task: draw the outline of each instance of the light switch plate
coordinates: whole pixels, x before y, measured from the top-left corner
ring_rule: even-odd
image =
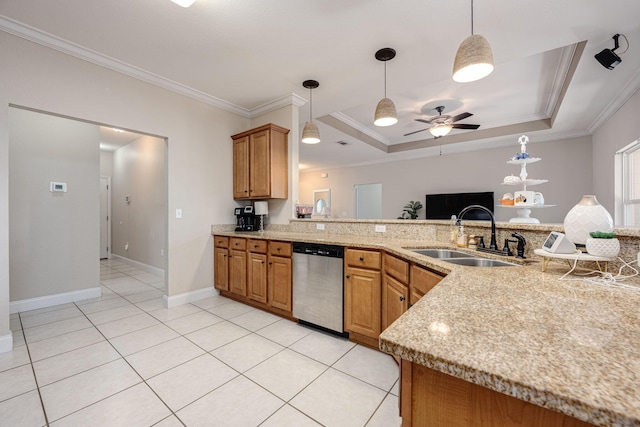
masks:
[[[375,225],[375,232],[386,232],[386,225]]]

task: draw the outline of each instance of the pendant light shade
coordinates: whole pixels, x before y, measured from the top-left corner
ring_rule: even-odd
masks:
[[[312,122],[312,89],[319,87],[319,82],[312,80],[307,80],[303,82],[303,87],[309,89],[310,95],[310,100],[309,104],[310,106],[309,121],[305,125],[303,129],[301,141],[306,144],[316,144],[320,142],[320,136],[319,131],[317,125]]]
[[[191,6],[195,1],[196,0],[170,0],[174,3],[185,8],[187,8]]]
[[[384,127],[396,124],[398,120],[396,108],[392,100],[386,97],[386,62],[394,58],[396,54],[395,50],[391,48],[384,48],[377,51],[375,55],[376,59],[384,62],[385,66],[384,71],[384,97],[378,104],[375,111],[374,120],[374,125]]]
[[[469,82],[478,80],[483,78],[490,74],[494,68],[492,50],[486,38],[481,35],[473,34],[473,0],[471,0],[471,35],[464,40],[459,47],[454,61],[453,72],[453,80],[457,82]]]
[[[429,128],[429,132],[435,137],[441,137],[445,136],[452,130],[452,126],[447,124],[440,124]]]

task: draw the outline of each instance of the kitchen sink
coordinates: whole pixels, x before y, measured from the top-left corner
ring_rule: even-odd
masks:
[[[499,260],[479,257],[479,256],[465,252],[455,250],[431,248],[432,249],[408,249],[415,253],[438,259],[442,261],[458,265],[478,267],[497,267],[518,266],[518,264],[508,262]]]
[[[456,258],[444,259],[443,261],[459,265],[467,266],[482,267],[506,267],[519,266],[516,264],[504,261],[492,259],[483,258],[479,258]]]
[[[431,257],[440,259],[451,258],[473,258],[474,255],[464,252],[454,250],[444,249],[411,249],[411,251],[419,254]]]

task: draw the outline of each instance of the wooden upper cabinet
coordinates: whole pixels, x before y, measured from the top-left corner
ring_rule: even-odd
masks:
[[[286,199],[288,195],[288,130],[273,124],[269,124],[235,135],[231,137],[234,144],[234,192],[234,199],[270,199],[277,198]]]

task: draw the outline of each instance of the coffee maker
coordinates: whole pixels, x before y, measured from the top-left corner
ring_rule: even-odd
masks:
[[[244,207],[239,207],[234,209],[234,213],[236,217],[236,226],[235,231],[256,231],[258,222],[254,213],[254,206],[246,206]]]

